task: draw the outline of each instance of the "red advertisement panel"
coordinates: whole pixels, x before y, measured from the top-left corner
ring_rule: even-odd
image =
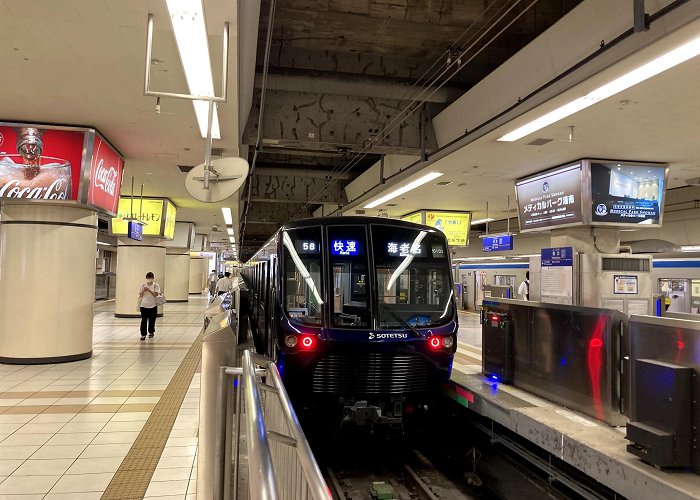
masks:
[[[84,131],[70,131],[28,126],[0,126],[0,198],[8,198],[46,200],[77,200],[83,151]]]
[[[93,150],[90,167],[90,186],[89,186],[87,203],[101,208],[108,212],[115,214],[118,208],[118,203],[121,185],[123,168],[124,163],[121,157],[99,135],[95,135]]]

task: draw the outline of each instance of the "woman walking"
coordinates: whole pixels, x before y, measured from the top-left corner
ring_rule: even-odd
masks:
[[[160,287],[154,280],[154,275],[151,271],[146,274],[146,282],[141,285],[139,292],[139,303],[141,315],[141,324],[140,326],[141,340],[145,340],[147,332],[149,337],[153,337],[155,332],[155,325],[157,314],[157,306],[156,299],[161,293]]]

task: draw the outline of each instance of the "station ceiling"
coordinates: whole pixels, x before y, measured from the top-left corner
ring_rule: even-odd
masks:
[[[429,155],[440,147],[431,123],[434,117],[577,6],[582,0],[462,0],[422,1],[352,0],[276,0],[274,16],[270,16],[270,0],[263,0],[253,22],[239,13],[246,1],[204,0],[215,85],[219,89],[223,22],[232,24],[229,101],[218,106],[223,139],[214,142],[216,156],[243,156],[256,165],[252,176],[238,194],[220,203],[206,204],[193,200],[183,188],[186,168],[203,163],[205,147],[190,102],[164,98],[160,114],[155,114],[155,99],[143,95],[147,14],[155,15],[152,89],[182,92],[187,90],[164,0],[75,0],[71,2],[0,0],[0,59],[3,64],[1,120],[95,126],[127,157],[123,194],[129,194],[133,174],[137,192],[142,182],[146,196],[168,196],[179,206],[178,219],[197,223],[197,232],[209,235],[212,241],[226,241],[225,232],[212,232],[214,226],[222,227],[221,206],[233,208],[242,259],[253,253],[283,222],[309,215],[322,204],[358,210],[363,200],[348,200],[343,189],[384,155]],[[493,130],[430,166],[444,171],[445,186],[425,185],[386,210],[397,216],[421,207],[472,210],[477,218],[485,216],[485,201],[491,201],[492,216],[503,218],[515,178],[580,157],[589,156],[671,162],[670,187],[683,186],[688,178],[700,176],[697,130],[699,93],[700,62],[690,61],[632,89],[538,132],[536,137],[552,140],[536,147],[525,140],[507,144],[495,142],[504,128]],[[441,89],[423,94],[426,102],[379,142],[376,134],[427,84],[420,78],[460,58],[460,70],[441,79]],[[262,130],[258,136],[268,24],[272,18]],[[569,143],[567,125],[575,125],[576,140]],[[252,40],[245,40],[244,31],[254,25]]]

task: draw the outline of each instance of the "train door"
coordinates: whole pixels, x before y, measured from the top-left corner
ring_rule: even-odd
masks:
[[[660,278],[658,281],[658,292],[665,296],[666,310],[670,312],[674,312],[691,313],[691,283],[689,279],[682,279]]]
[[[268,262],[264,262],[260,264],[260,277],[259,300],[258,327],[258,333],[260,336],[261,344],[266,351],[269,341],[269,336],[266,327],[266,320],[268,313],[267,293],[269,288],[267,285],[267,274]],[[269,351],[262,354],[268,355]]]
[[[277,355],[275,347],[276,333],[276,316],[277,312],[276,293],[276,275],[277,267],[276,256],[272,255],[269,260],[268,267],[267,309],[265,329],[268,339],[267,348],[268,356],[276,360],[276,355]]]
[[[487,283],[487,275],[486,271],[481,271],[477,270],[474,274],[475,280],[474,294],[475,298],[474,307],[477,310],[481,310],[482,304],[484,297],[484,287]]]

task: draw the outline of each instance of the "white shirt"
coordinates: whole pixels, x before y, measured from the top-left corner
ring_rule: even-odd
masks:
[[[216,287],[217,293],[220,292],[228,292],[232,290],[233,288],[233,282],[234,281],[229,278],[225,277],[218,280]]]
[[[146,308],[152,308],[157,306],[155,298],[151,293],[145,292],[146,290],[150,290],[160,295],[160,288],[158,284],[154,282],[151,286],[145,283],[140,286],[139,294],[143,293],[141,300],[141,307]]]
[[[215,272],[211,272],[209,276],[209,281],[212,285],[213,284],[217,282],[217,275]]]
[[[528,300],[527,296],[529,295],[529,281],[525,279],[520,285],[518,289],[518,298],[521,300]]]

